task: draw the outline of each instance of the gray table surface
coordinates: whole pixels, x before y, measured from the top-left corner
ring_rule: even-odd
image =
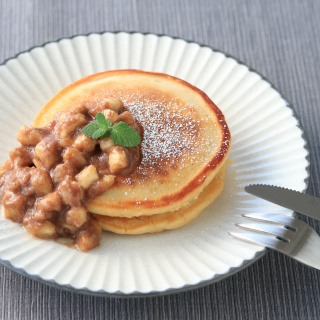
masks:
[[[0,63],[22,51],[34,46],[63,37],[92,32],[121,30],[160,33],[192,40],[221,50],[238,58],[267,77],[292,104],[300,118],[308,138],[312,155],[312,174],[309,192],[320,197],[320,123],[320,72],[320,25],[319,20],[320,0],[289,0],[249,1],[229,0],[225,1],[207,0],[164,0],[160,1],[142,0],[0,0]],[[277,253],[271,252],[263,258],[244,270],[218,283],[203,288],[168,296],[124,299],[96,297],[67,292],[28,279],[0,265],[0,319],[199,319],[320,319],[320,272],[304,266]],[[304,218],[313,227],[320,232],[320,223]]]

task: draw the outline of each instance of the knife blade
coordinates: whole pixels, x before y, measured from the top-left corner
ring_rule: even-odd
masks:
[[[320,198],[296,191],[280,187],[269,185],[258,184],[254,184],[245,187],[245,191],[251,194],[276,204],[307,216],[320,221]]]

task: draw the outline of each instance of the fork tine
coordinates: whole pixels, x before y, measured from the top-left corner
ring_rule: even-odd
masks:
[[[245,213],[247,214],[242,214],[243,217],[254,219],[256,220],[269,222],[281,224],[286,225],[290,225],[297,220],[296,218],[279,214],[263,213]]]
[[[292,217],[278,214],[245,214],[242,216],[254,220],[260,221],[263,223],[240,223],[235,225],[253,232],[247,233],[228,232],[230,235],[238,239],[258,245],[274,249],[309,266],[313,267],[320,270],[320,252],[318,249],[320,245],[320,238],[316,231],[303,221]]]
[[[259,223],[239,223],[241,224],[236,224],[236,226],[255,232],[260,232],[264,233],[284,239],[285,241],[289,241],[290,237],[290,233],[295,233],[295,232],[284,228],[284,227],[276,225],[267,224]]]
[[[261,234],[255,233],[257,234],[251,233],[243,233],[229,232],[229,234],[238,239],[246,241],[255,244],[263,246],[280,251],[284,251],[286,249],[287,243],[277,239],[277,238]]]
[[[306,228],[306,223],[296,218],[279,214],[274,214],[266,213],[262,214],[252,213],[247,213],[249,214],[244,214],[242,215],[243,217],[266,222],[274,223],[282,225],[294,230],[294,231],[303,230]]]

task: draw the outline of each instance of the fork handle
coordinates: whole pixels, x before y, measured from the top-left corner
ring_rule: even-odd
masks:
[[[313,232],[308,234],[308,235],[295,249],[291,254],[285,253],[286,254],[302,263],[317,269],[320,270],[320,257],[319,240],[319,236],[314,230]]]

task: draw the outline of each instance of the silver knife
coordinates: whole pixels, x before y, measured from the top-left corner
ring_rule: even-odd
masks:
[[[251,194],[276,204],[307,216],[320,221],[320,198],[306,194],[296,191],[280,187],[269,185],[255,184],[245,187],[245,191]]]

